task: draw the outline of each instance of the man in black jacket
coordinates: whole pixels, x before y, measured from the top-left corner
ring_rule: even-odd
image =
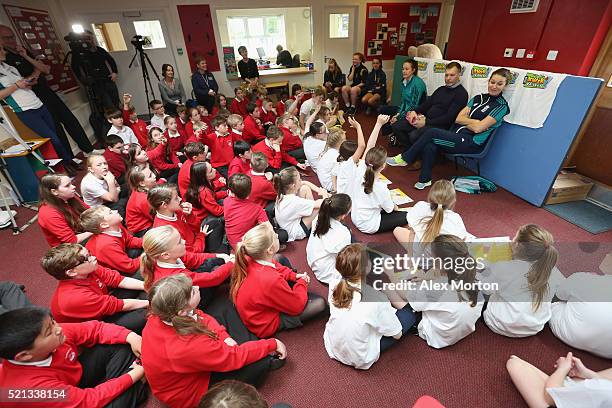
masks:
[[[445,72],[445,85],[440,87],[420,105],[413,111],[408,112],[407,117],[399,120],[392,126],[394,134],[398,143],[409,149],[425,130],[431,127],[443,129],[449,129],[453,124],[458,114],[462,108],[466,106],[468,99],[468,94],[464,87],[460,84],[460,79],[462,67],[459,63],[453,61],[446,65]],[[420,167],[420,161],[416,161],[408,169],[417,171]]]
[[[288,68],[292,67],[293,61],[292,62],[292,57],[289,51],[283,49],[282,45],[277,45],[276,49],[278,54],[277,53],[277,57],[276,64],[284,66]]]

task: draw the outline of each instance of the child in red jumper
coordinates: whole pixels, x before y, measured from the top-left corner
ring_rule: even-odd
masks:
[[[147,399],[147,386],[141,380],[144,376],[144,368],[134,361],[140,354],[142,340],[139,335],[117,325],[94,321],[60,324],[56,323],[48,309],[33,306],[10,311],[0,316],[0,358],[4,359],[0,369],[0,384],[7,389],[35,389],[53,391],[55,399],[42,402],[40,406],[55,408],[108,407],[114,408],[137,407]],[[33,404],[23,400],[3,401],[3,407],[15,408]],[[107,346],[98,347],[99,343]],[[131,349],[124,344],[130,344]]]
[[[211,153],[211,157],[210,161],[212,165],[223,177],[227,177],[229,165],[234,156],[233,151],[233,136],[228,130],[228,126],[225,118],[219,116],[214,118],[212,122],[212,125],[215,131],[202,137],[202,142],[209,147]]]
[[[324,311],[326,307],[325,300],[320,296],[306,291],[311,277],[306,273],[296,274],[290,267],[284,266],[274,259],[279,249],[279,240],[269,223],[258,225],[247,232],[236,248],[236,258],[232,274],[230,293],[241,319],[252,333],[261,338],[271,337],[278,331],[302,326],[304,321],[312,318]],[[295,282],[292,288],[287,282]]]
[[[181,164],[175,152],[171,150],[170,145],[164,136],[161,129],[157,127],[152,127],[149,131],[149,142],[147,148],[147,154],[149,161],[160,177],[164,178],[171,183],[176,183],[178,179],[178,174]]]
[[[187,137],[182,131],[178,130],[178,123],[176,119],[171,116],[167,116],[164,120],[164,124],[166,128],[164,135],[170,147],[170,150],[178,156],[183,156],[182,150],[186,141]]]
[[[181,105],[176,108],[177,116],[176,114],[177,128],[178,132],[183,132],[186,136],[185,127],[186,125],[189,120],[187,116],[187,110],[186,106],[182,105]]]
[[[224,230],[223,207],[217,202],[227,197],[227,190],[214,191],[213,181],[216,175],[215,169],[207,162],[198,162],[191,165],[190,179],[190,183],[184,198],[185,201],[192,204],[195,223],[190,225],[197,233],[202,225],[207,225],[210,232],[206,237],[205,246],[209,252],[227,252],[227,246],[223,243],[224,237]]]
[[[278,118],[277,125],[284,134],[281,150],[287,153],[300,162],[304,162],[306,159],[303,147],[303,134],[296,117],[290,114],[286,114]]]
[[[106,148],[104,151],[103,155],[106,159],[108,165],[108,169],[115,177],[119,184],[124,184],[126,168],[126,162],[124,154],[124,145],[123,141],[118,135],[109,135],[105,139]]]
[[[188,111],[188,116],[189,120],[185,126],[185,131],[187,138],[185,144],[192,142],[196,142],[201,141],[202,136],[210,131],[210,127],[202,120],[199,110],[196,108],[190,108]]]
[[[252,153],[250,144],[242,140],[238,140],[234,142],[234,157],[229,166],[228,171],[228,176],[238,173],[248,174],[250,170],[250,162]]]
[[[140,261],[138,257],[142,251],[142,238],[134,237],[122,224],[123,219],[119,213],[104,206],[95,206],[83,212],[80,218],[80,225],[83,230],[94,234],[85,245],[92,255],[96,256],[99,262],[102,266],[122,272],[122,273],[131,275],[137,272],[140,267]]]
[[[249,101],[245,98],[243,90],[238,87],[234,89],[235,97],[232,102],[230,106],[230,112],[233,114],[237,114],[245,118],[249,114],[247,111],[247,105]]]
[[[227,123],[230,129],[234,141],[243,140],[243,136],[244,122],[243,117],[237,114],[230,114],[227,119]]]
[[[210,113],[206,107],[202,105],[197,105],[196,107],[198,110],[200,114],[201,121],[203,121],[207,126],[209,130],[207,133],[210,133],[210,129],[212,129],[212,125],[211,122],[212,118],[210,115]]]
[[[135,107],[131,106],[131,102],[132,96],[129,94],[123,94],[123,108],[122,112],[124,123],[127,126],[131,128],[141,146],[147,146],[148,135],[147,124],[143,119],[139,119]]]
[[[225,254],[207,254],[186,252],[185,242],[174,227],[166,225],[151,229],[145,234],[143,242],[142,269],[145,290],[149,291],[155,282],[167,276],[183,273],[190,277],[196,285],[200,286],[203,297],[201,306],[204,307],[213,297],[217,286],[227,280],[231,271],[233,258]]]
[[[249,174],[252,182],[252,188],[249,196],[249,200],[266,209],[269,218],[273,216],[274,206],[277,195],[272,182],[272,173],[265,173],[268,163],[266,156],[260,152],[256,152],[252,154],[251,161],[251,170]]]
[[[145,334],[142,349],[142,361],[147,373],[147,380],[155,396],[163,403],[172,408],[196,408],[211,385],[224,379],[234,378],[255,385],[260,385],[270,369],[279,368],[286,357],[286,349],[283,343],[276,339],[249,341],[249,338],[231,337],[226,328],[220,324],[211,316],[197,309],[200,297],[194,282],[184,275],[175,275],[158,281],[150,291],[151,315],[144,330]],[[276,353],[277,357],[271,357],[269,353]]]
[[[268,171],[276,173],[282,168],[289,166],[296,166],[305,171],[306,167],[304,164],[300,163],[293,157],[282,151],[281,147],[283,140],[283,133],[277,126],[270,126],[267,132],[265,139],[253,146],[253,152],[261,152],[267,157],[269,165]]]
[[[117,271],[98,265],[95,256],[90,255],[89,251],[79,244],[62,244],[49,250],[41,260],[41,264],[47,273],[59,281],[51,301],[51,309],[56,320],[61,323],[73,323],[91,320],[104,320],[127,328],[140,334],[145,323],[145,308],[149,305],[143,294],[143,281],[132,278],[122,276]],[[117,288],[126,289],[115,296],[109,293],[109,288]]]
[[[257,122],[260,118],[261,112],[259,108],[255,103],[247,103],[247,109],[248,115],[244,119],[244,126],[242,132],[242,139],[252,144],[254,144],[261,140],[265,137],[265,132],[263,126]]]
[[[153,218],[147,198],[148,191],[158,183],[155,174],[147,167],[141,169],[138,167],[134,167],[127,173],[127,180],[131,193],[126,206],[126,225],[128,230],[138,237],[142,237],[146,231],[152,227],[153,223]]]
[[[195,224],[195,216],[191,203],[185,202],[181,203],[181,197],[178,196],[175,185],[169,185],[157,186],[149,190],[147,198],[151,207],[151,211],[155,213],[153,226],[156,227],[164,225],[169,225],[175,227],[179,232],[186,243],[187,250],[191,252],[205,252],[205,238],[208,232],[208,226],[204,224],[196,234],[190,226]]]
[[[190,170],[193,163],[205,161],[208,153],[208,147],[201,142],[190,142],[185,147],[184,152],[187,158],[179,170],[178,183],[179,190],[181,197],[185,196],[190,180]]]
[[[269,126],[274,125],[278,116],[279,116],[273,106],[272,101],[268,99],[264,99],[262,102],[261,112],[260,119],[266,129]]]

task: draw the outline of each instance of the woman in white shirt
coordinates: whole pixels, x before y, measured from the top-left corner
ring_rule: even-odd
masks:
[[[295,167],[289,167],[282,170],[274,176],[273,181],[274,187],[277,193],[277,198],[275,206],[275,218],[281,229],[287,230],[289,242],[302,239],[310,235],[310,230],[314,219],[317,215],[323,199],[329,197],[329,193],[325,189],[318,187],[307,181],[302,181],[299,173]],[[314,201],[313,193],[316,193],[323,198]]]
[[[414,324],[416,319],[413,311],[402,300],[391,303],[385,294],[363,284],[362,279],[369,265],[368,256],[363,245],[353,244],[346,247],[337,255],[336,266],[341,278],[330,286],[329,298],[330,316],[324,332],[324,345],[330,357],[358,369],[369,369],[379,358],[380,354],[397,342]]]
[[[418,326],[419,337],[427,341],[429,346],[440,349],[456,343],[475,331],[475,324],[481,314],[484,303],[484,299],[480,293],[476,284],[476,275],[478,264],[470,255],[466,243],[458,237],[451,235],[440,235],[434,239],[431,247],[433,258],[434,266],[427,274],[428,279],[416,283],[415,289],[407,292],[408,300],[413,310],[422,312],[422,319]]]
[[[317,172],[318,165],[321,154],[325,147],[328,134],[325,128],[321,123],[315,122],[308,127],[308,132],[304,135],[303,144],[304,153],[309,164],[313,171]]]
[[[601,357],[612,359],[612,275],[597,275],[590,273],[574,273],[562,282],[555,295],[560,301],[552,304],[552,310],[549,325],[554,335],[565,343],[574,348],[587,351]]]
[[[326,284],[339,280],[340,276],[336,270],[336,255],[345,247],[351,244],[351,233],[348,227],[341,222],[349,213],[351,209],[351,200],[349,196],[345,194],[335,194],[330,197],[323,200],[318,215],[313,222],[313,228],[306,247],[306,254],[308,264],[319,281]]]
[[[517,232],[512,244],[513,259],[509,261],[504,261],[491,264],[480,276],[480,281],[496,284],[497,290],[485,290],[484,293],[490,295],[487,308],[483,314],[484,321],[491,330],[498,334],[510,337],[525,337],[534,335],[541,331],[551,317],[551,302],[559,286],[565,278],[555,266],[558,258],[558,253],[554,246],[554,241],[551,233],[536,225],[531,224],[522,226]]]
[[[587,368],[578,357],[574,357],[570,351],[566,356],[559,357],[556,362],[554,371],[550,376],[531,364],[513,355],[512,355],[505,365],[512,381],[529,407],[544,407],[554,406],[558,408],[602,408],[612,406],[612,368],[597,372]]]

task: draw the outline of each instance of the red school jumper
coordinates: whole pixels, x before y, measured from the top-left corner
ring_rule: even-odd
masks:
[[[126,225],[128,230],[133,233],[137,233],[144,230],[152,227],[153,223],[153,217],[150,212],[150,206],[147,199],[147,192],[143,191],[132,191],[128,200],[126,208]]]
[[[307,300],[307,283],[302,279],[296,280],[296,273],[275,261],[263,264],[249,258],[246,277],[238,289],[235,304],[238,313],[248,329],[259,338],[267,338],[273,336],[279,328],[280,322],[280,312],[293,316],[298,315],[304,310]],[[288,285],[287,281],[297,281],[292,288]]]
[[[281,149],[279,152],[276,151],[266,143],[268,139],[264,139],[258,143],[253,146],[252,151],[255,152],[261,152],[267,157],[269,166],[276,169],[280,169],[283,161],[291,165],[295,165],[298,163],[296,159]]]
[[[126,164],[121,154],[111,151],[107,148],[103,151],[103,155],[106,159],[108,164],[108,170],[117,178],[121,177],[126,171]]]
[[[250,162],[246,161],[239,157],[234,157],[230,163],[228,169],[228,178],[237,173],[249,174],[250,168]]]
[[[251,171],[249,175],[251,179],[252,185],[251,193],[247,199],[264,208],[271,201],[276,199],[277,194],[271,181],[266,178],[264,173],[258,173]]]
[[[124,124],[131,128],[135,135],[141,147],[144,148],[148,145],[148,133],[147,126],[146,122],[141,119],[137,119],[135,123],[130,120],[130,115],[129,111],[124,109],[122,112],[123,114]]]
[[[258,126],[254,118],[250,114],[244,118],[244,128],[242,132],[242,139],[247,142],[252,144],[266,137],[265,135],[263,127]]]
[[[172,226],[179,231],[180,235],[186,242],[186,250],[192,252],[204,252],[205,246],[205,234],[201,233],[202,232],[195,233],[190,226],[191,224],[195,223],[195,215],[193,212],[187,216],[182,212],[176,213],[174,217],[167,217],[158,213],[154,218],[153,227],[168,225]]]
[[[293,150],[298,149],[303,147],[303,143],[302,139],[298,136],[292,133],[291,130],[283,126],[279,126],[284,135],[283,140],[281,144],[281,151],[288,152]]]
[[[170,158],[171,162],[169,163],[166,158],[166,146],[164,143],[160,143],[159,145],[153,148],[147,150],[147,155],[149,159],[149,162],[157,172],[161,172],[167,170],[171,170],[179,167],[179,161],[177,156],[175,152],[171,151],[170,154]]]
[[[86,246],[90,253],[96,257],[100,265],[129,274],[132,274],[138,271],[140,266],[140,257],[132,259],[127,254],[127,249],[142,248],[142,238],[136,237],[129,233],[127,229],[121,224],[119,232],[103,232],[99,234],[95,234],[87,241]]]
[[[193,282],[193,284],[201,287],[212,287],[217,286],[224,282],[230,275],[234,264],[230,262],[224,264],[213,271],[199,273],[190,271],[190,269],[196,269],[207,259],[216,257],[216,254],[197,254],[187,252],[180,260],[177,264],[159,263],[154,264],[153,281],[144,288],[148,290],[154,283],[163,278],[181,273],[189,277]]]
[[[216,339],[200,334],[183,336],[178,335],[173,327],[160,320],[158,316],[151,316],[143,330],[142,361],[147,373],[147,380],[154,395],[163,403],[173,408],[195,408],[208,389],[211,372],[225,372],[239,369],[263,358],[276,350],[276,341],[272,339],[252,341],[229,347],[223,340],[230,337],[225,328],[212,317],[196,309],[197,317],[204,325],[217,334]]]
[[[39,207],[38,216],[38,223],[50,247],[54,247],[62,243],[77,243],[77,238],[76,233],[70,226],[62,212],[48,204],[44,204]],[[80,215],[68,204],[64,203],[66,210],[74,215],[74,218],[78,220]],[[75,199],[79,201],[86,209],[89,208],[80,198],[75,196]]]
[[[239,102],[237,98],[234,98],[231,104],[229,109],[232,114],[236,114],[241,115],[245,119],[248,115],[248,111],[247,113],[246,106],[247,106],[249,101],[246,98]]]
[[[203,136],[201,140],[205,145],[209,146],[211,153],[211,157],[210,162],[213,168],[217,168],[223,166],[228,166],[234,156],[233,147],[234,140],[232,134],[228,132],[226,135],[222,135],[215,131]]]
[[[167,144],[169,142],[171,151],[175,153],[181,150],[185,144],[187,137],[183,131],[179,130],[174,134],[171,137],[167,128],[164,132],[164,136],[167,140]]]
[[[133,385],[130,375],[126,373],[121,376],[102,383],[95,387],[82,389],[78,387],[83,372],[83,368],[78,359],[79,348],[89,348],[99,344],[125,344],[130,331],[117,325],[94,321],[88,321],[83,323],[64,323],[61,327],[66,338],[65,342],[52,353],[48,366],[40,366],[32,365],[26,366],[14,364],[5,359],[0,367],[0,384],[7,389],[50,389],[65,390],[66,400],[55,401],[47,401],[36,405],[54,408],[69,408],[98,407],[105,406]],[[3,403],[3,407],[19,408],[29,405],[22,400],[16,400],[15,403]]]
[[[234,249],[237,243],[241,240],[245,233],[258,224],[269,221],[266,213],[261,207],[247,199],[240,199],[234,196],[228,196],[224,201],[224,213],[226,234],[228,241]]]
[[[96,270],[84,279],[69,279],[59,280],[51,301],[51,310],[56,321],[63,323],[73,323],[91,320],[100,320],[105,316],[109,316],[122,311],[124,304],[123,300],[110,295],[108,288],[117,288],[124,277],[114,270],[98,265]]]

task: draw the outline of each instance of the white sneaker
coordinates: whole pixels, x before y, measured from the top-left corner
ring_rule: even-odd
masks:
[[[12,222],[11,217],[7,211],[0,211],[0,228],[4,228],[10,226]],[[17,215],[17,211],[11,210],[12,217],[14,217]]]
[[[424,183],[420,182],[417,182],[414,186],[415,189],[422,190],[432,185],[432,181],[431,180],[429,181]]]

